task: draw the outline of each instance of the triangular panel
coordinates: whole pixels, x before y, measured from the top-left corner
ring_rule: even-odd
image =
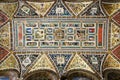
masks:
[[[15,13],[15,17],[38,17],[38,15],[34,9],[28,5],[24,3],[18,10],[16,14]]]
[[[3,61],[0,65],[0,70],[13,69],[17,69],[15,70],[21,71],[19,69],[19,65],[14,55],[12,53],[9,57],[8,55],[8,58]]]
[[[57,53],[55,54],[49,54],[49,55],[55,64],[60,74],[62,74],[64,70],[64,69],[71,58],[72,54],[62,53],[58,53],[60,54]]]
[[[14,14],[17,9],[18,5],[18,2],[13,2],[15,3],[0,3],[0,10],[1,10],[8,15],[9,18],[12,18]]]
[[[1,47],[0,48],[0,62],[10,53],[8,51]]]
[[[87,17],[85,16],[92,17],[104,17],[105,15],[102,10],[100,6],[99,1],[96,2],[89,7],[88,6],[88,10],[87,8],[81,15],[82,16]]]
[[[91,2],[75,2],[77,3],[73,2],[75,3],[71,2],[65,2],[66,4],[76,16],[79,14],[93,2],[94,1],[89,1]]]
[[[97,72],[101,73],[102,64],[105,57],[105,54],[83,54],[84,58],[90,63]]]
[[[8,22],[8,23],[4,25],[4,26],[0,28],[0,44],[1,44],[6,47],[10,49],[11,44],[10,41],[11,40],[10,35],[11,34],[10,31],[10,22]]]
[[[115,56],[120,60],[120,45],[118,46],[112,51]]]
[[[113,16],[113,20],[120,26],[120,10]]]
[[[120,9],[120,4],[119,3],[117,4],[118,3],[112,4],[106,3],[102,3],[104,9],[106,13],[110,16]]]
[[[116,24],[112,23],[111,24],[111,48],[113,48],[118,45],[120,44],[120,36],[119,38],[120,32],[120,26],[119,28]]]
[[[55,68],[50,60],[47,56],[46,54],[43,54],[32,67],[30,71],[28,72],[32,72],[38,70],[45,70],[43,69],[51,70],[55,72],[56,72]]]
[[[106,69],[120,69],[120,64],[113,56],[109,54],[106,59],[104,63],[103,67],[104,71]]]
[[[51,7],[52,6],[54,2],[39,2],[41,3],[35,2],[28,2],[28,4],[32,6],[36,11],[36,13],[40,15],[45,16],[45,15]]]
[[[68,17],[72,16],[72,15],[66,7],[62,1],[63,0],[57,0],[57,1],[48,13],[48,16],[52,16],[61,17]]]
[[[8,17],[1,11],[0,12],[0,27],[6,23],[8,21]]]
[[[33,63],[37,58],[38,56],[38,54],[16,54],[16,55],[18,58],[21,64],[21,69],[23,75]]]
[[[73,58],[69,65],[68,64],[67,71],[77,69],[86,70],[94,73],[94,72],[86,62],[77,54],[73,57]]]

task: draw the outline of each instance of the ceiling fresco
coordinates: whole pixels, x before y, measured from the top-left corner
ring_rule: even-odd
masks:
[[[13,33],[14,31],[14,46],[16,51],[20,51],[20,49],[23,53],[23,51],[31,49],[32,50],[37,49],[35,50],[40,50],[42,49],[46,51],[48,49],[54,50],[52,49],[64,50],[68,49],[70,50],[72,49],[84,51],[83,50],[101,51],[103,50],[106,51],[108,46],[107,45],[107,35],[106,31],[108,31],[107,23],[109,22],[105,20],[107,19],[102,19],[97,22],[93,19],[92,21],[88,21],[91,19],[86,19],[82,18],[84,19],[80,19],[82,22],[79,21],[79,19],[74,19],[58,20],[52,19],[53,21],[44,19],[44,22],[42,19],[38,20],[34,19],[28,19],[26,22],[26,19],[21,21],[21,19],[14,20]],[[72,21],[73,20],[75,21]]]
[[[14,69],[18,71],[20,75],[20,80],[21,80],[28,74],[30,74],[40,70],[47,70],[51,71],[55,73],[60,77],[66,73],[70,71],[78,70],[83,70],[91,73],[95,75],[97,74],[103,80],[103,72],[110,69],[116,69],[120,70],[120,0],[8,0],[0,0],[0,69],[1,71]]]

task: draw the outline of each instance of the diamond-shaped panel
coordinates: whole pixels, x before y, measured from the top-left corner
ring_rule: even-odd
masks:
[[[1,11],[0,12],[0,27],[6,23],[8,21],[8,17]]]
[[[120,59],[120,45],[117,47],[112,51],[115,56]]]
[[[8,51],[1,47],[0,48],[0,61],[4,59],[9,53]]]
[[[113,20],[119,25],[120,25],[120,11],[113,16]]]

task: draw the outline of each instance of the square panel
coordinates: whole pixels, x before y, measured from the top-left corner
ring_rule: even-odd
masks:
[[[74,28],[67,28],[67,34],[74,34]]]
[[[53,28],[46,28],[46,33],[49,34],[53,34],[54,30]]]
[[[88,34],[95,34],[96,29],[94,28],[88,28]]]
[[[70,41],[74,41],[74,35],[67,35],[66,37],[67,39],[65,40]]]
[[[76,40],[78,40],[82,41],[86,40],[86,30],[84,29],[76,29]]]
[[[32,28],[31,27],[27,27],[25,30],[25,34],[32,34]]]
[[[95,41],[96,40],[96,36],[94,35],[89,35],[88,38],[89,41]]]
[[[54,40],[54,36],[52,35],[46,35],[46,40],[49,41],[53,41]]]
[[[34,40],[44,40],[45,36],[44,35],[44,29],[34,29]]]

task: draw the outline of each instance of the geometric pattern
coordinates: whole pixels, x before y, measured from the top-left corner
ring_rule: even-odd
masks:
[[[62,53],[55,53],[53,54],[49,54],[49,55],[55,64],[58,70],[59,74],[62,74],[65,68],[72,56],[72,54]]]
[[[75,54],[75,56],[73,58],[70,62],[67,68],[67,71],[78,69],[90,71],[90,72],[94,73],[94,72],[88,64],[77,54]]]
[[[10,52],[5,49],[1,47],[0,48],[0,63],[3,59],[7,58],[6,57],[9,53]]]
[[[51,7],[53,5],[54,1],[50,2],[40,2],[42,3],[31,2],[27,1],[27,3],[33,7],[36,11],[36,13],[40,15],[45,16],[45,15]]]
[[[104,17],[105,15],[101,9],[100,4],[99,0],[98,2],[97,0],[96,2],[92,4],[89,8],[84,11],[81,16],[83,16],[86,17],[84,16],[91,17]]]
[[[116,12],[120,9],[120,4],[118,3],[113,4],[107,3],[102,3],[104,9],[108,16],[110,16]]]
[[[120,69],[120,65],[119,61],[116,60],[113,56],[109,54],[104,62],[103,66],[103,70],[110,69]]]
[[[95,70],[101,74],[102,70],[102,64],[104,60],[105,56],[105,54],[83,54],[83,57],[91,64],[94,69]]]
[[[9,49],[10,49],[11,43],[10,39],[11,41],[10,33],[11,35],[10,30],[10,22],[8,22],[8,23],[1,27],[0,30],[0,44],[8,48]]]
[[[111,48],[113,48],[118,45],[120,44],[120,30],[119,26],[115,25],[117,24],[111,23]]]
[[[64,4],[62,0],[57,0],[57,2],[56,2],[48,13],[47,16],[55,16],[58,17],[56,16],[61,17],[69,17],[73,15],[69,12],[69,11]]]
[[[11,55],[7,57],[8,58],[4,60],[0,65],[0,70],[4,70],[15,69],[19,71],[20,71],[19,65],[14,55],[12,53]]]
[[[119,25],[120,25],[120,11],[118,12],[113,16],[113,20]]]
[[[79,2],[81,3],[75,2],[77,3],[73,2],[75,3],[71,2],[65,2],[66,4],[77,17],[78,13],[79,15],[80,13],[81,12],[90,5],[93,1],[89,1],[91,2]]]
[[[30,54],[16,54],[16,55],[18,58],[20,62],[21,66],[21,69],[22,73],[21,71],[22,75],[24,75],[24,74],[28,69],[28,67],[29,69],[31,65],[37,60],[38,56],[38,54],[34,54],[28,53]]]
[[[120,59],[120,45],[118,46],[113,50],[112,51],[113,54],[119,59]]]
[[[15,13],[15,17],[39,17],[39,16],[32,7],[27,4],[23,4],[18,10],[16,14]]]
[[[39,49],[44,49],[44,50],[48,49],[52,50],[53,49],[67,49],[72,50],[70,49],[85,50],[90,50],[92,49],[93,51],[106,50],[107,46],[106,42],[107,40],[107,32],[106,34],[107,28],[107,23],[106,19],[97,20],[99,21],[97,23],[96,20],[95,20],[91,22],[90,23],[90,19],[85,20],[83,19],[77,20],[79,19],[75,19],[75,21],[65,20],[60,19],[62,20],[51,19],[54,21],[49,20],[43,21],[43,19],[35,20],[37,19],[27,20],[25,19],[21,20],[17,19],[18,20],[14,20],[13,32],[15,36],[14,37],[14,50],[27,50],[32,49],[30,50]],[[84,22],[82,24],[80,21],[80,20]]]
[[[29,73],[37,70],[51,70],[55,72],[56,72],[56,70],[49,58],[48,58],[46,54],[42,54],[44,55],[41,55],[31,68],[29,72]]]
[[[12,19],[12,18],[14,14],[17,9],[18,5],[18,2],[14,2],[12,3],[0,3],[0,10],[1,10],[6,14],[7,14],[10,19]]]
[[[8,17],[1,11],[0,12],[0,27],[6,23],[8,21]]]
[[[116,3],[103,2],[103,4],[101,3],[103,0],[69,0],[32,0],[18,0],[15,2],[10,2],[16,0],[0,0],[0,45],[4,47],[0,47],[0,70],[12,69],[16,69],[22,72],[18,72],[18,76],[21,78],[26,76],[27,73],[34,74],[34,71],[39,71],[44,72],[44,70],[53,71],[55,72],[56,77],[60,78],[62,77],[69,76],[69,72],[67,75],[67,72],[74,70],[86,73],[81,70],[88,71],[94,73],[96,77],[105,77],[101,75],[103,69],[120,69],[120,64],[118,60],[120,59],[120,22],[120,11],[117,9],[120,9],[120,4],[115,1]],[[44,79],[47,79],[47,76],[53,77],[45,72],[45,77],[43,78],[44,74],[38,75]],[[111,15],[106,17],[106,16],[102,10],[101,4],[107,14]],[[105,53],[109,54],[103,65],[103,61],[106,55]],[[88,75],[79,74],[84,77]],[[12,50],[16,51],[15,52],[15,57],[14,55]],[[1,3],[1,1],[6,1],[6,3]],[[78,77],[76,73],[74,77]],[[109,22],[112,24],[109,26]],[[15,11],[17,13],[14,15]],[[42,53],[42,51],[45,52],[46,53]],[[92,76],[90,74],[89,78]],[[108,0],[104,0],[105,1],[110,1]],[[111,79],[107,78],[110,80],[113,80]]]

